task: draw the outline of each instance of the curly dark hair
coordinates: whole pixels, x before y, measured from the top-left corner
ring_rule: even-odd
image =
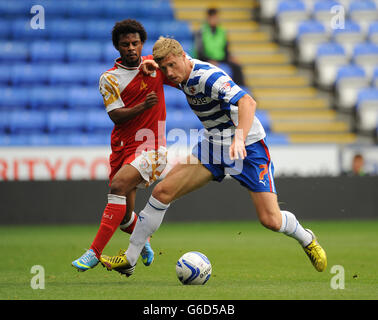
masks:
[[[135,33],[139,33],[142,43],[146,42],[147,37],[147,33],[142,24],[137,21],[133,19],[126,19],[115,23],[112,32],[112,41],[115,48],[117,49],[118,45],[119,38],[121,34]]]

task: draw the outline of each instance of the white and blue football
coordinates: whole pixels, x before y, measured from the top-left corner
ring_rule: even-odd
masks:
[[[187,285],[202,285],[206,283],[209,279],[211,275],[212,269],[211,263],[207,257],[203,254],[199,252],[192,251],[186,253],[177,261],[176,268],[176,273],[178,278],[182,284]]]

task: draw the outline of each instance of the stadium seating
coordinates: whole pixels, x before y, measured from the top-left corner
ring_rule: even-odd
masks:
[[[161,35],[173,36],[182,42],[185,49],[190,53],[192,46],[192,33],[187,23],[175,19],[170,1],[138,0],[114,0],[105,2],[101,0],[63,0],[59,1],[45,0],[24,0],[12,1],[0,0],[0,7],[0,92],[1,96],[0,107],[1,116],[0,131],[4,133],[1,144],[19,145],[26,144],[36,145],[61,144],[89,144],[108,143],[109,137],[113,124],[106,114],[98,88],[99,77],[105,71],[113,66],[114,61],[119,55],[113,46],[111,39],[111,32],[115,22],[128,18],[138,19],[142,22],[148,32],[148,40],[143,51],[144,54],[151,54],[154,41]],[[31,15],[30,10],[33,4],[41,5],[47,14],[45,22],[48,27],[40,29],[33,29],[30,23]],[[185,97],[179,90],[174,89],[168,93],[168,108],[180,109],[186,104]],[[18,121],[12,113],[11,120],[8,116],[8,111],[23,112]],[[22,125],[30,133],[30,137],[22,137]],[[27,124],[27,119],[34,120],[35,128]],[[87,111],[86,117],[79,117],[82,111]],[[84,119],[88,120],[85,125],[78,123]],[[178,126],[178,122],[173,122],[171,126]],[[92,139],[90,134],[98,137]]]
[[[317,49],[315,61],[316,83],[321,87],[325,89],[331,89],[336,79],[337,70],[339,66],[343,65],[348,63],[348,59],[345,51],[343,47],[339,44],[330,42],[331,43],[324,43],[319,45]]]
[[[28,60],[29,56],[28,45],[25,43],[17,41],[4,41],[0,42],[0,62],[5,64],[9,64],[11,62],[24,62]]]
[[[33,41],[30,45],[29,50],[30,58],[31,62],[35,63],[42,62],[62,62],[65,60],[66,52],[66,47],[64,42],[52,40],[53,41],[47,41],[40,40],[42,41]]]
[[[52,111],[48,113],[47,118],[47,128],[48,132],[57,133],[68,133],[73,132],[80,133],[84,127],[84,123],[86,119],[86,114],[82,111],[75,111],[62,110],[58,111]]]
[[[24,87],[19,88],[11,86],[5,86],[0,88],[0,97],[1,95],[0,104],[0,110],[19,110],[26,109],[30,103],[30,88],[22,88]]]
[[[307,11],[305,3],[302,1],[295,1],[287,0],[285,1],[280,1],[278,5],[276,16],[276,22],[278,30],[278,39],[281,43],[286,44],[291,44],[295,39],[297,35],[297,30],[298,26],[301,22],[310,18],[309,12]]]
[[[343,46],[349,59],[351,59],[353,55],[353,51],[356,44],[361,43],[365,41],[365,35],[362,30],[359,24],[350,20],[344,21],[344,28],[337,28],[332,31],[332,40],[337,43]]]
[[[358,122],[357,129],[364,132],[371,131],[377,132],[377,118],[374,113],[378,110],[375,91],[378,86],[378,1],[373,0],[260,0],[261,18],[265,21],[275,21],[278,36],[277,40],[284,44],[292,45],[296,50],[296,62],[303,65],[313,67],[315,78],[315,83],[320,89],[324,89],[334,93],[335,106],[341,111],[356,113]],[[335,17],[337,13],[341,14],[338,21]],[[330,25],[336,21],[338,25]]]
[[[44,112],[36,111],[25,110],[23,111],[16,111],[10,112],[9,117],[9,125],[10,133],[23,133],[27,134],[41,132],[45,129],[46,123],[46,116]]]
[[[341,110],[345,110],[349,111],[353,109],[357,102],[357,98],[359,90],[369,86],[369,79],[366,74],[365,70],[361,66],[355,65],[346,65],[340,67],[337,72],[335,87],[336,95],[336,106]]]
[[[299,24],[298,29],[297,37],[296,39],[298,51],[298,55],[297,59],[298,63],[307,65],[313,63],[315,59],[317,48],[317,46],[321,43],[327,42],[329,38],[329,35],[325,27],[321,22],[314,20],[307,20],[309,21],[304,21]]]
[[[367,88],[359,91],[357,102],[357,109],[356,107],[357,115],[357,127],[360,131],[365,132],[371,133],[375,132],[378,124],[377,120],[378,118],[378,88]]]

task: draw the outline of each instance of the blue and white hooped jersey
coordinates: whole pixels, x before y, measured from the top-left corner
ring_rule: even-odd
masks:
[[[231,139],[238,124],[238,109],[237,104],[238,100],[246,94],[223,70],[209,63],[188,57],[193,63],[193,68],[185,85],[180,85],[181,90],[185,93],[188,102],[191,108],[201,121],[205,129],[204,137],[215,143],[220,142],[223,144],[231,144]],[[257,117],[255,116],[252,126],[246,139],[246,146],[264,138],[266,134],[264,129]]]

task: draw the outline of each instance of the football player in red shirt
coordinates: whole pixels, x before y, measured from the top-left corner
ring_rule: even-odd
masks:
[[[108,195],[108,202],[105,208],[98,231],[89,249],[79,258],[71,263],[78,271],[85,271],[94,267],[98,264],[102,251],[113,235],[118,226],[124,231],[131,234],[139,217],[133,212],[137,188],[145,188],[155,181],[165,168],[167,153],[166,149],[165,130],[166,109],[165,105],[163,84],[170,84],[159,69],[151,75],[145,75],[139,67],[144,59],[152,59],[152,56],[141,57],[143,45],[147,37],[144,27],[139,22],[129,19],[116,23],[112,31],[112,39],[114,47],[120,52],[120,58],[116,59],[114,67],[103,73],[100,78],[99,87],[108,115],[115,125],[111,135],[110,176],[110,191]],[[152,263],[154,255],[148,240],[141,254],[143,263],[148,266]]]

